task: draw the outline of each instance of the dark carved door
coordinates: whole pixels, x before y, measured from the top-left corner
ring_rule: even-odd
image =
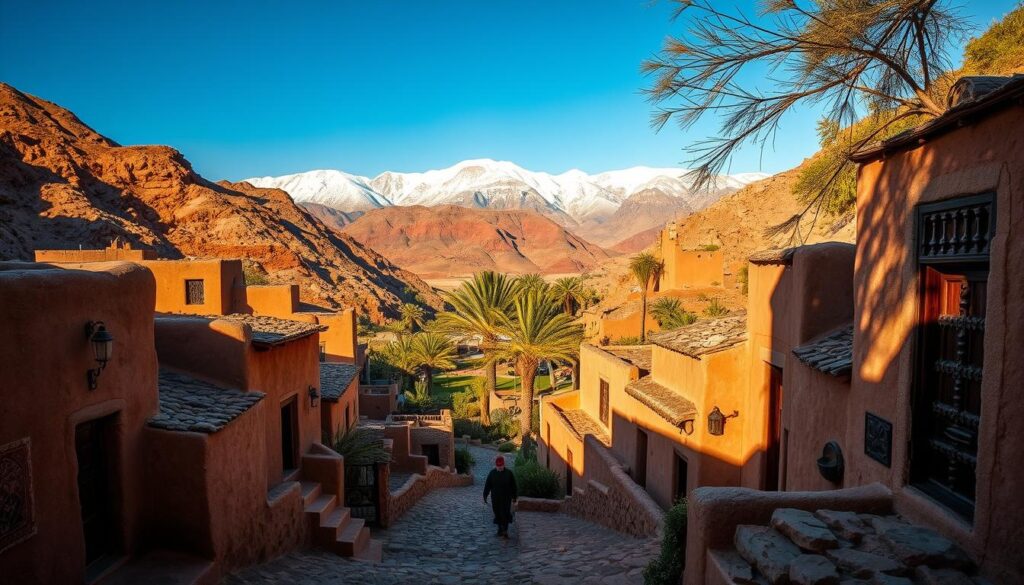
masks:
[[[281,423],[282,467],[286,474],[289,470],[298,469],[299,451],[298,420],[298,410],[297,399],[293,397],[281,407]]]
[[[765,490],[774,491],[779,489],[780,467],[780,451],[782,428],[783,380],[783,370],[775,366],[769,366],[769,409],[768,442],[766,454]]]
[[[920,207],[918,223],[918,255],[922,279],[922,314],[917,354],[918,368],[914,396],[911,451],[911,480],[913,484],[965,518],[974,519],[977,455],[984,354],[984,339],[989,251],[995,224],[995,208],[991,195],[980,195]]]
[[[87,565],[95,563],[116,550],[115,533],[116,524],[113,492],[113,471],[111,466],[114,458],[112,451],[114,447],[111,416],[79,424],[76,428],[75,441],[78,470],[77,480]]]
[[[636,452],[635,456],[636,464],[634,471],[634,479],[639,486],[646,487],[647,469],[648,436],[645,431],[638,428],[636,440]]]

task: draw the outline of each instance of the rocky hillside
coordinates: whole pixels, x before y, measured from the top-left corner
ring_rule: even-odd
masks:
[[[300,282],[303,301],[329,307],[354,306],[377,320],[396,315],[398,306],[418,293],[426,302],[439,307],[441,301],[424,282],[343,234],[336,233],[294,203],[286,192],[274,189],[259,189],[245,183],[213,183],[196,174],[181,153],[167,146],[121,146],[91,129],[66,109],[0,83],[0,258],[30,260],[35,249],[103,247],[118,235],[137,246],[155,248],[164,258],[217,257],[249,259],[266,269],[271,282]]]
[[[369,211],[344,229],[346,233],[365,245],[378,251],[400,266],[425,278],[464,276],[483,269],[515,274],[532,273],[554,274],[582,272],[595,267],[609,257],[604,250],[586,241],[539,213],[527,210],[489,210],[447,205],[435,207],[416,206],[383,208]]]

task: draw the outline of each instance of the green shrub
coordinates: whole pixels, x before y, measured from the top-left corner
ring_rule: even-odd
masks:
[[[516,446],[514,442],[508,441],[498,445],[498,451],[504,453],[510,453],[516,451]]]
[[[709,284],[711,284],[711,286],[720,286],[721,283],[718,281],[713,281]]]
[[[510,413],[509,409],[499,408],[491,412],[491,424],[488,428],[488,439],[493,442],[501,440],[507,440],[517,435],[519,429],[518,418]]]
[[[640,338],[637,336],[624,336],[610,342],[611,345],[636,345],[640,344]]]
[[[546,498],[547,499],[560,498],[562,494],[561,479],[558,474],[540,465],[536,460],[521,463],[517,463],[513,470],[516,478],[518,495],[522,497]]]
[[[705,293],[700,293],[696,295],[696,300],[700,302],[708,302],[712,299]]]
[[[465,448],[456,448],[454,455],[456,469],[459,474],[469,474],[474,466],[475,464],[475,460],[470,451]]]
[[[749,290],[749,267],[745,265],[740,268],[737,275],[737,282],[741,285],[741,294],[747,295]]]
[[[717,298],[712,298],[708,306],[704,309],[703,314],[708,317],[721,317],[731,312]]]
[[[329,442],[334,451],[343,456],[347,462],[359,465],[364,465],[372,463],[386,463],[390,461],[390,455],[384,447],[382,439],[366,429],[358,427],[352,427],[347,430],[340,430]]]
[[[469,436],[471,439],[482,440],[487,438],[488,431],[480,422],[473,420],[457,418],[453,420],[453,434],[457,437]]]
[[[515,464],[517,466],[531,462],[537,462],[537,446],[535,441],[530,437],[524,437],[522,440],[519,451],[516,457]]]
[[[452,406],[452,416],[456,418],[470,419],[480,416],[480,406],[473,389],[468,389],[463,391],[451,394]]]
[[[261,285],[269,284],[269,281],[265,272],[260,265],[254,263],[246,262],[243,265],[243,281],[246,286]]]
[[[700,250],[708,252],[711,252],[716,251],[720,249],[720,246],[716,244],[706,244],[701,246],[700,245]]]
[[[685,550],[687,519],[687,503],[686,499],[681,499],[669,509],[665,516],[664,525],[664,533],[659,556],[651,561],[643,571],[645,585],[676,585],[680,583],[685,565]]]
[[[415,383],[415,388],[413,392],[407,391],[404,393],[406,398],[404,408],[404,412],[413,413],[424,413],[436,411],[438,408],[438,402],[427,390],[425,381],[417,380]]]

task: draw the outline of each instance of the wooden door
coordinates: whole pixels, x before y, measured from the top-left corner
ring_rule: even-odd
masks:
[[[648,438],[646,431],[639,429],[637,431],[635,466],[634,473],[634,478],[638,485],[642,487],[646,487],[647,466]]]
[[[440,466],[440,449],[438,444],[427,444],[421,446],[421,451],[422,455],[426,456],[428,460],[428,464],[434,466]]]
[[[685,457],[675,452],[675,485],[673,502],[677,502],[687,496],[688,476],[688,463]]]
[[[76,427],[75,443],[78,472],[77,480],[83,532],[86,552],[86,564],[91,565],[117,551],[116,532],[117,526],[114,487],[115,474],[113,467],[116,444],[113,429],[113,415],[80,424]]]
[[[779,489],[780,481],[780,460],[782,429],[783,387],[783,369],[776,366],[769,366],[769,398],[768,439],[766,453],[765,484],[764,490],[775,491]]]
[[[571,496],[573,492],[573,452],[567,448],[567,454],[566,477],[565,483],[566,487],[566,494]]]
[[[293,397],[281,406],[281,432],[282,466],[285,473],[298,468],[299,456],[298,411],[297,397]]]

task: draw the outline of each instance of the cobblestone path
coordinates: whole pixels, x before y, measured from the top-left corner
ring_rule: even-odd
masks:
[[[475,486],[440,489],[428,494],[388,530],[375,531],[373,537],[384,541],[383,562],[375,565],[347,560],[317,549],[299,551],[228,576],[224,583],[235,585],[283,583],[354,585],[359,584],[532,584],[547,585],[559,583],[602,584],[641,584],[641,570],[657,552],[657,542],[635,539],[576,518],[560,514],[518,512],[509,541],[496,537],[490,507],[482,502],[483,483],[495,453],[486,449],[471,447],[477,463],[474,469]]]

